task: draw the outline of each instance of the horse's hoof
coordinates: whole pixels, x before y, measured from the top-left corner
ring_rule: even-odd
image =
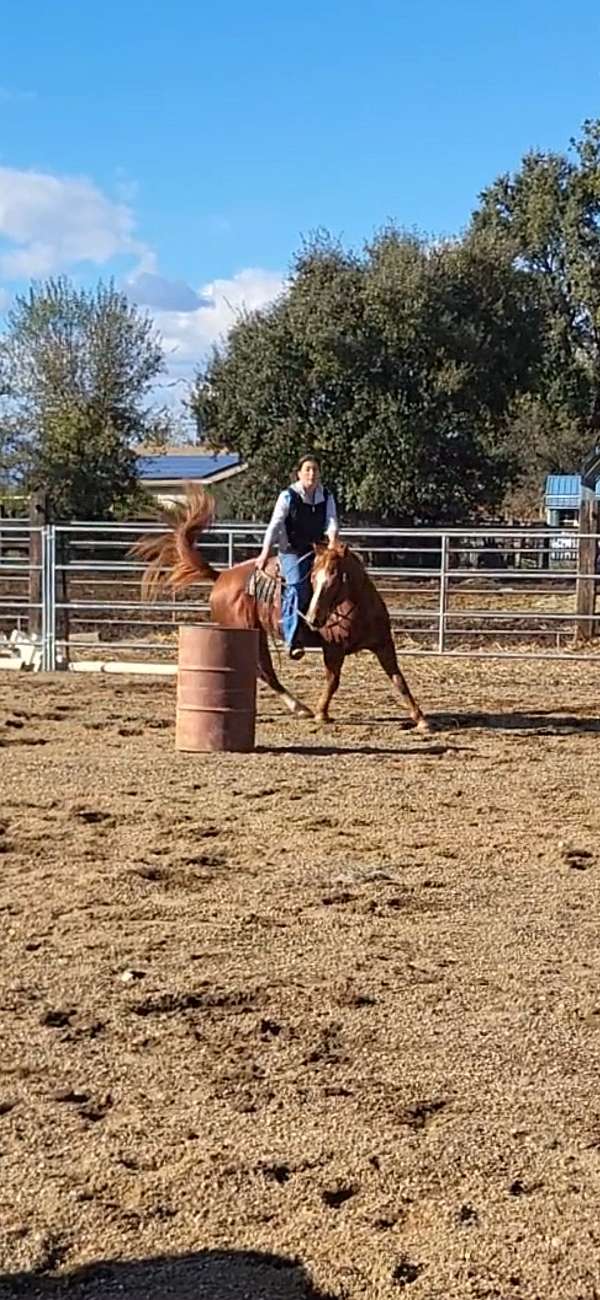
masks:
[[[428,735],[432,734],[434,729],[431,725],[426,718],[422,717],[416,724],[416,730],[421,734]]]
[[[314,715],[312,710],[306,706],[296,701],[293,710],[292,709],[293,716],[304,718],[313,719]]]
[[[328,715],[316,713],[315,718],[316,722],[321,725],[332,725],[332,718]]]

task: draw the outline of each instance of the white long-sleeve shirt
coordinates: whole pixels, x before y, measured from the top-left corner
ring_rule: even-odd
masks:
[[[264,536],[263,550],[271,549],[275,543],[283,554],[291,551],[285,526],[285,521],[289,512],[288,493],[290,489],[285,489],[278,497],[269,523]],[[325,524],[325,534],[331,542],[338,533],[338,520],[336,503],[332,493],[328,492],[326,505]],[[323,488],[319,485],[312,494],[307,493],[299,482],[291,484],[291,490],[297,493],[303,502],[312,505],[317,505],[323,502],[325,496]]]

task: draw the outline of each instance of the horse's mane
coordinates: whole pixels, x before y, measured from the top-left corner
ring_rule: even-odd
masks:
[[[371,583],[361,556],[347,545],[336,539],[332,544],[317,547],[317,566],[321,558],[325,561],[334,557],[340,569],[363,584]]]

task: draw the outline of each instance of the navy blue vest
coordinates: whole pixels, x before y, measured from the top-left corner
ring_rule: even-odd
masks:
[[[285,527],[290,548],[296,554],[303,555],[311,549],[313,545],[323,539],[325,532],[327,501],[329,493],[324,487],[323,492],[323,501],[317,504],[311,504],[304,501],[296,491],[289,489],[287,493],[288,507],[288,513],[285,522]]]

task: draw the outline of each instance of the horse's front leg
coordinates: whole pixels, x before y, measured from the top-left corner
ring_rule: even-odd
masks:
[[[331,721],[328,710],[331,701],[339,686],[341,671],[345,652],[335,645],[324,644],[323,654],[326,678],[325,685],[318,701],[315,717],[318,721],[326,724]]]
[[[287,691],[277,677],[273,664],[266,632],[261,628],[259,634],[258,675],[262,681],[272,689],[282,701],[293,715],[301,717],[313,717],[312,711]]]
[[[379,649],[375,651],[376,656],[384,671],[401,697],[409,712],[412,722],[419,731],[425,733],[430,732],[431,728],[428,722],[414,698],[403,675],[400,670],[398,663],[394,644],[390,633],[389,640]]]

